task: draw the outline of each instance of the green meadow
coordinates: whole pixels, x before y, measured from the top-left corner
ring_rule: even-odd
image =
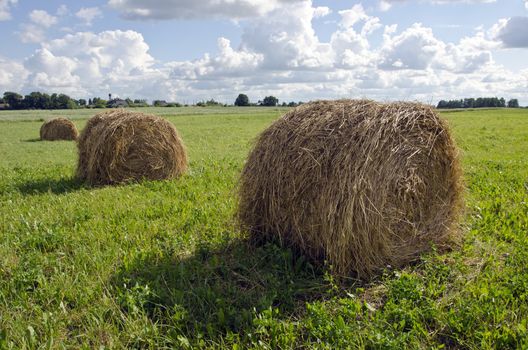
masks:
[[[251,247],[235,222],[237,180],[254,138],[286,109],[217,107],[143,108],[170,120],[180,132],[188,151],[191,169],[182,179],[97,188],[86,187],[72,178],[76,163],[76,143],[67,141],[43,142],[38,139],[41,121],[54,116],[70,116],[80,130],[94,110],[42,111],[0,111],[0,349],[124,348],[231,349],[286,349],[297,348],[334,349],[528,349],[528,109],[492,109],[445,113],[461,152],[466,186],[466,212],[460,228],[465,234],[461,247],[442,255],[432,251],[414,264],[401,269],[388,269],[372,280],[334,280],[325,266],[316,265],[273,243]]]

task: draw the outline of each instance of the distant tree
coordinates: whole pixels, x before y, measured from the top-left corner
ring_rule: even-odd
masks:
[[[88,105],[92,105],[92,100],[93,99],[89,98],[88,103]]]
[[[219,102],[214,100],[215,99],[211,99],[206,101],[201,101],[197,103],[197,106],[220,106],[223,104]]]
[[[23,96],[17,93],[13,92],[4,92],[3,98],[4,102],[8,104],[10,109],[22,109],[23,107]]]
[[[266,96],[261,103],[262,106],[276,106],[279,102],[279,101],[276,97],[272,96]]]
[[[87,105],[87,101],[84,99],[79,99],[78,102],[79,106],[85,107]]]
[[[248,96],[244,94],[239,94],[234,103],[235,106],[248,106],[250,105]]]
[[[510,99],[507,104],[508,107],[511,108],[519,108],[519,103],[517,99]]]
[[[96,108],[106,108],[107,102],[107,101],[98,97],[94,97],[92,100],[92,105]]]
[[[154,100],[152,104],[153,104],[153,106],[159,107],[163,107],[167,106],[167,102],[164,100]]]

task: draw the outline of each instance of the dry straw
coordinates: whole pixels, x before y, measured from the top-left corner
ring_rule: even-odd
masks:
[[[421,104],[404,102],[383,104],[368,100],[340,100],[336,101],[319,101],[303,105],[285,114],[260,135],[242,172],[239,191],[239,218],[243,228],[249,230],[253,239],[260,242],[278,236],[283,244],[296,248],[316,261],[327,261],[337,275],[369,277],[387,265],[400,266],[415,259],[434,245],[440,250],[453,246],[460,234],[456,224],[462,207],[461,173],[457,149],[446,124],[431,107]]]
[[[40,139],[49,141],[62,140],[76,140],[79,134],[74,124],[69,120],[65,118],[60,117],[51,119],[43,123],[40,129]]]
[[[183,174],[187,168],[187,157],[185,148],[177,131],[171,123],[160,117],[122,110],[99,113],[90,119],[80,135],[78,144],[79,158],[76,177],[93,185],[102,185],[124,183],[143,179],[156,180],[175,178]]]

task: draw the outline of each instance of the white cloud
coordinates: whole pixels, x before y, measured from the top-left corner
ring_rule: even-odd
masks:
[[[29,17],[31,21],[32,22],[37,25],[48,28],[49,27],[57,23],[57,17],[51,15],[47,12],[43,10],[34,10],[30,12]]]
[[[154,60],[148,52],[149,48],[141,34],[133,31],[121,31],[117,30],[98,33],[82,32],[67,35],[60,39],[53,40],[43,44],[42,47],[24,61],[24,66],[30,73],[26,80],[25,90],[58,91],[68,93],[74,96],[100,95],[112,92],[118,95],[132,94],[146,86],[148,81],[157,79],[160,73],[152,67]]]
[[[109,0],[109,6],[119,11],[124,18],[137,20],[152,19],[183,19],[206,18],[220,18],[239,19],[253,17],[262,16],[280,7],[284,4],[289,4],[297,2],[308,2],[308,0],[218,0],[213,1],[207,0],[159,0],[155,1],[145,0]]]
[[[321,43],[316,35],[311,23],[316,11],[311,5],[311,2],[292,2],[284,5],[280,9],[270,12],[268,16],[253,20],[244,28],[241,46],[247,51],[253,51],[264,56],[263,66],[268,69],[303,69],[307,68],[319,70],[331,68],[333,58],[333,53],[328,43]]]
[[[377,53],[372,51],[367,36],[380,27],[379,18],[370,16],[366,14],[362,6],[359,3],[348,10],[340,11],[341,19],[338,26],[338,30],[332,34],[330,43],[335,55],[335,66],[343,68],[352,68],[360,66],[375,66],[377,59]],[[359,34],[353,27],[360,23],[364,23]]]
[[[83,21],[86,25],[90,26],[95,19],[102,18],[102,13],[98,7],[91,7],[87,8],[81,8],[77,13],[76,11],[75,16]]]
[[[490,29],[490,34],[492,38],[501,42],[504,47],[509,48],[528,48],[528,17],[512,17],[507,19],[502,19]]]
[[[18,62],[0,56],[0,91],[20,91],[28,74],[28,73],[22,64]]]
[[[57,17],[51,15],[47,12],[43,10],[32,10],[29,14],[30,23],[22,23],[20,31],[16,32],[20,39],[24,43],[37,43],[45,41],[45,29],[50,27],[57,23],[58,20]]]
[[[393,37],[386,41],[380,52],[381,58],[379,67],[383,69],[406,69],[423,70],[429,68],[437,53],[445,49],[445,44],[441,41],[435,38],[431,29],[415,23],[410,27],[400,34]]]
[[[12,5],[13,5],[17,4],[18,0],[0,0],[0,21],[5,21],[11,19],[10,9]]]
[[[214,76],[222,78],[227,76],[228,77],[250,75],[259,65],[263,59],[263,55],[241,50],[236,51],[232,49],[229,40],[225,38],[219,38],[218,41],[219,54],[213,58],[207,55],[202,59],[195,62],[193,69],[193,79],[202,76],[206,76],[209,78]]]
[[[332,10],[328,7],[323,6],[321,7],[316,7],[314,10],[314,18],[319,18],[324,17],[332,13]]]
[[[69,92],[76,91],[81,84],[80,77],[72,73],[79,63],[73,58],[62,56],[55,56],[51,51],[45,49],[39,49],[31,56],[25,60],[24,65],[27,70],[32,72],[28,78],[27,86],[36,89],[50,90]]]
[[[21,25],[21,31],[16,33],[20,39],[24,43],[37,43],[45,41],[45,32],[43,28],[37,25],[30,23],[26,23]]]

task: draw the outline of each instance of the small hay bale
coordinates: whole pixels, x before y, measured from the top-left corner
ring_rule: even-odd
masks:
[[[317,101],[303,105],[286,113],[259,136],[242,172],[239,187],[239,201],[238,216],[243,229],[249,230],[252,240],[259,242],[278,236],[281,243],[294,248],[317,262],[327,261],[336,275],[369,277],[388,265],[396,267],[412,261],[434,245],[439,249],[447,249],[455,243],[461,232],[457,228],[457,221],[462,208],[462,194],[461,173],[457,149],[446,124],[430,106],[404,102],[383,104],[368,100],[339,100],[335,101]]]
[[[59,117],[48,120],[41,125],[40,132],[40,139],[49,141],[62,140],[75,140],[78,138],[79,134],[76,127],[73,122],[65,118]]]
[[[79,158],[76,175],[79,179],[96,186],[132,182],[144,179],[157,180],[175,178],[180,176],[187,170],[187,157],[185,147],[174,126],[166,120],[156,116],[122,110],[99,113],[88,121],[79,138],[78,147]]]

